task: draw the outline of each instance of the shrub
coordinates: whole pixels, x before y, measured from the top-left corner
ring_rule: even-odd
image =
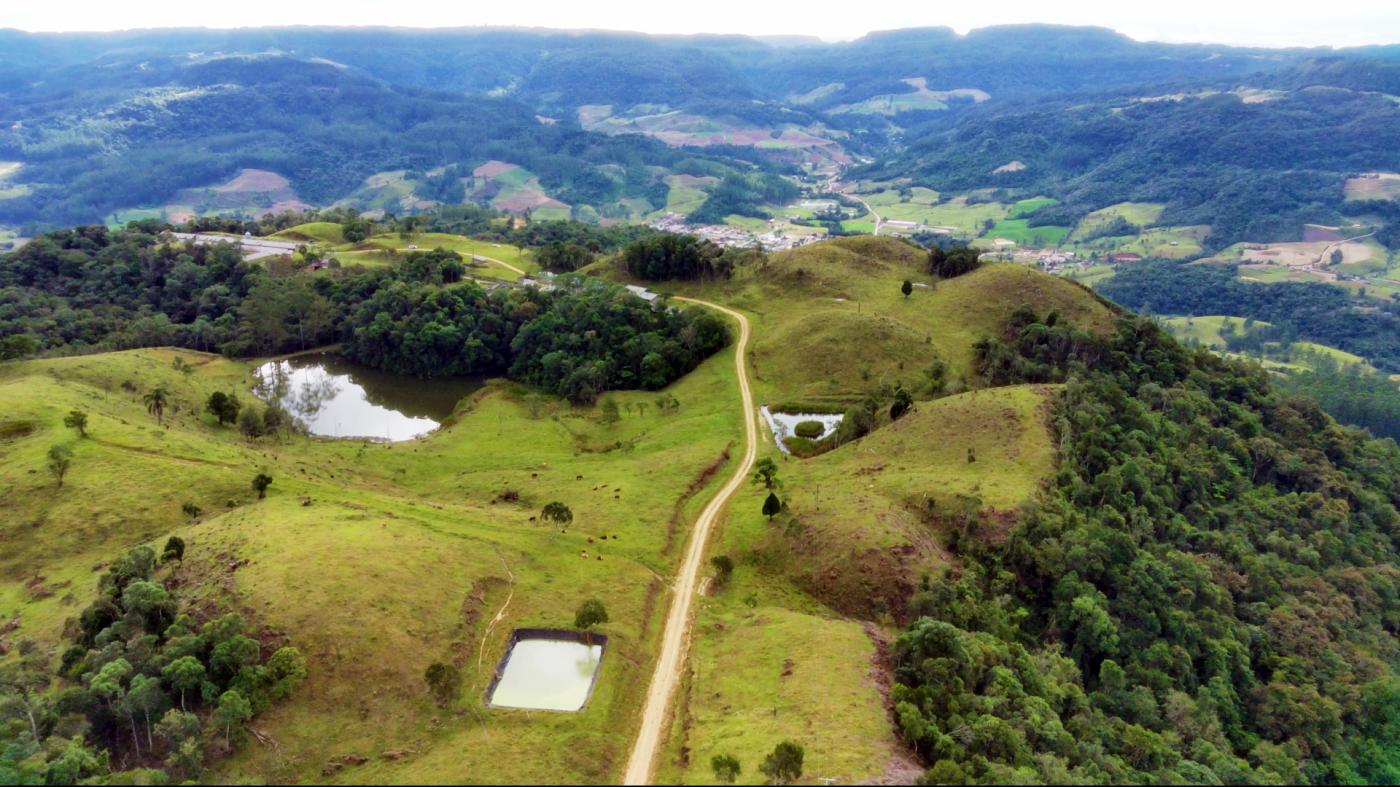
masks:
[[[426,669],[425,678],[430,693],[439,705],[446,706],[455,700],[460,689],[462,677],[459,669],[454,665],[441,662],[434,662]]]
[[[813,420],[808,420],[797,423],[794,428],[794,434],[799,437],[807,439],[818,439],[826,429],[822,422]]]

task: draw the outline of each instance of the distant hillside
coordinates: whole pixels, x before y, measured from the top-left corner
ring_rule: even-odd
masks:
[[[860,177],[913,182],[949,192],[1000,188],[1061,201],[1030,222],[1069,226],[1074,218],[1122,201],[1164,203],[1163,224],[1213,226],[1212,249],[1236,240],[1287,240],[1305,222],[1333,221],[1341,200],[1339,180],[1362,172],[1400,170],[1400,106],[1395,100],[1400,48],[1384,47],[1323,52],[1140,42],[1102,28],[1018,25],[956,33],[946,28],[885,31],[846,43],[792,42],[729,36],[649,36],[625,33],[500,29],[437,30],[304,28],[133,31],[107,34],[34,34],[0,30],[0,165],[19,164],[0,191],[0,225],[61,224],[132,217],[120,210],[199,212],[176,197],[182,189],[211,189],[249,168],[277,173],[305,203],[403,212],[438,202],[495,201],[492,183],[466,182],[473,170],[492,159],[516,164],[537,191],[509,205],[535,204],[590,220],[638,220],[673,206],[667,176],[807,172],[812,190],[850,161],[872,161]],[[745,211],[716,204],[707,221],[735,213],[767,219],[758,187]]]
[[[1373,88],[1396,86],[1397,64],[1334,60],[1308,62],[1291,70],[1246,82],[1198,82],[1050,98],[1018,105],[991,105],[966,112],[955,128],[912,140],[908,152],[877,165],[874,174],[892,177],[911,174],[941,191],[996,187],[1057,195],[1062,201],[1032,216],[1031,224],[1069,224],[1091,211],[1124,201],[1165,203],[1161,225],[1212,225],[1207,245],[1216,249],[1240,240],[1301,240],[1304,223],[1339,218],[1344,180],[1354,173],[1400,169],[1400,150],[1391,141],[1400,138],[1400,100]]]
[[[287,179],[298,198],[322,206],[349,195],[373,174],[394,170],[415,170],[424,181],[427,170],[457,164],[467,171],[491,159],[506,159],[534,173],[546,191],[566,204],[590,204],[602,211],[628,197],[664,205],[671,171],[708,175],[753,168],[720,152],[684,153],[640,137],[617,138],[583,132],[573,122],[542,123],[529,108],[509,99],[465,96],[388,85],[359,70],[269,54],[265,56],[143,61],[104,67],[101,85],[84,82],[92,67],[61,68],[51,80],[11,88],[6,111],[20,114],[0,131],[0,160],[22,161],[27,194],[0,201],[0,223],[96,221],[116,209],[158,205],[190,197],[184,190],[212,188],[249,168],[269,171]],[[447,202],[463,202],[466,190],[438,177],[438,185],[424,194]]]

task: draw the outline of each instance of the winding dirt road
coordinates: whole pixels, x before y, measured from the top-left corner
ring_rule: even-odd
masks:
[[[702,511],[692,531],[685,556],[675,582],[673,599],[666,619],[661,649],[645,702],[643,719],[625,771],[624,785],[649,784],[668,717],[670,706],[685,658],[693,602],[706,545],[714,523],[728,501],[747,479],[755,460],[757,444],[757,428],[754,405],[745,363],[747,345],[750,337],[750,324],[745,316],[733,310],[710,302],[677,297],[682,300],[717,310],[739,321],[740,331],[735,347],[735,361],[743,407],[746,442],[743,458],[728,481]]]

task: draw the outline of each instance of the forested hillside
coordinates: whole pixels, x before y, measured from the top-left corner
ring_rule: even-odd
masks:
[[[1000,381],[1069,374],[1068,388],[1051,419],[1060,444],[1059,467],[1045,496],[1003,540],[976,519],[965,524],[960,542],[968,565],[960,578],[931,582],[910,604],[917,621],[898,641],[895,699],[899,728],[929,761],[931,783],[1082,782],[1133,783],[1392,783],[1399,777],[1400,649],[1396,648],[1400,455],[1394,443],[1336,426],[1310,401],[1280,395],[1263,372],[1181,347],[1144,319],[1125,318],[1111,341],[1099,340],[1053,319],[1022,310],[1006,326],[1005,334],[979,345],[979,368]]]
[[[414,211],[418,203],[492,200],[498,192],[457,186],[478,167],[499,160],[538,178],[538,191],[509,208],[519,213],[539,204],[591,217],[633,218],[668,206],[668,175],[717,178],[745,193],[716,199],[702,218],[715,223],[732,213],[767,218],[754,204],[783,202],[781,180],[755,176],[756,169],[791,174],[813,145],[840,161],[853,152],[875,160],[861,175],[916,179],[940,191],[1002,187],[1059,197],[1061,204],[1031,221],[1050,225],[1125,200],[1165,202],[1167,223],[1213,225],[1216,246],[1251,235],[1288,240],[1303,221],[1323,221],[1336,214],[1338,173],[1400,168],[1386,141],[1399,125],[1388,49],[1342,50],[1325,61],[1307,60],[1311,52],[1137,42],[1106,30],[1032,25],[983,29],[961,36],[942,28],[884,32],[843,44],[776,44],[740,37],[655,37],[610,33],[296,29],[152,31],[59,35],[0,32],[0,223],[37,228],[104,219],[115,211],[178,204],[190,190],[211,189],[248,169],[272,172],[290,181],[290,197],[323,208],[344,198],[361,207],[381,207],[374,194],[392,191],[391,211]],[[618,118],[607,134],[582,132],[585,109],[591,119]],[[1241,87],[1279,92],[1259,101],[1223,94]],[[801,143],[768,143],[789,131]],[[269,204],[227,205],[255,212]],[[1024,169],[992,173],[1016,160]]]
[[[1344,179],[1357,172],[1400,169],[1400,150],[1386,141],[1400,138],[1400,104],[1386,94],[1400,92],[1400,65],[1373,63],[1361,74],[1355,64],[1335,60],[1310,63],[1252,83],[1246,82],[1144,84],[1130,91],[1046,98],[1016,106],[992,105],[965,113],[954,129],[913,140],[907,154],[884,163],[879,172],[887,176],[914,174],[937,189],[964,190],[991,186],[1057,195],[1061,202],[1031,214],[1030,224],[1072,224],[1093,210],[1124,201],[1164,203],[1160,225],[1210,225],[1207,249],[1217,249],[1241,240],[1301,240],[1304,223],[1336,221],[1341,218]],[[996,171],[1013,160],[1024,167]],[[1259,93],[1266,86],[1279,92]]]

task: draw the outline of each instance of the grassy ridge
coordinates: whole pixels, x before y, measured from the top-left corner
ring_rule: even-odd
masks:
[[[1108,309],[1076,285],[1017,265],[990,264],[968,275],[937,282],[925,272],[925,252],[909,244],[891,238],[846,238],[772,255],[763,268],[738,274],[732,281],[693,289],[746,310],[755,319],[755,338],[750,360],[758,398],[764,402],[797,400],[837,402],[858,400],[881,382],[915,384],[937,357],[947,363],[949,379],[971,380],[971,345],[983,335],[996,332],[1010,313],[1023,304],[1041,311],[1058,310],[1065,317],[1105,331],[1112,325]],[[907,298],[899,290],[905,278],[919,284]]]

